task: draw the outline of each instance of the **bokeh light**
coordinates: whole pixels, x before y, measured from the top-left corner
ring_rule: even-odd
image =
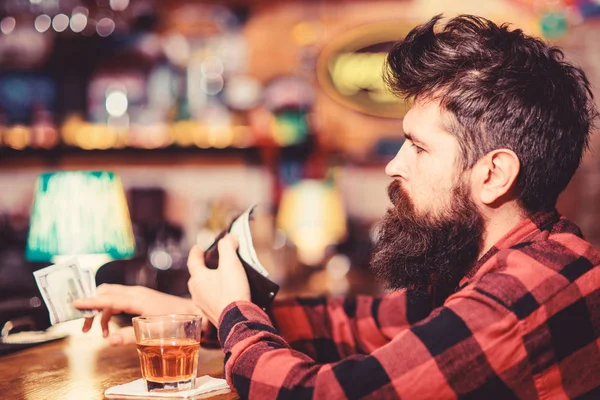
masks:
[[[61,14],[56,15],[53,19],[52,24],[53,29],[57,32],[62,32],[66,30],[69,25],[69,17],[66,15],[61,13]]]
[[[182,35],[178,34],[174,34],[169,36],[164,40],[163,45],[163,49],[168,59],[173,63],[177,65],[185,65],[189,59],[191,51],[189,41]]]
[[[130,0],[110,0],[110,7],[115,11],[123,11],[129,6]]]
[[[70,26],[70,27],[72,31],[77,33],[81,32],[86,28],[87,24],[87,17],[85,14],[81,13],[76,13],[71,17]]]
[[[206,75],[219,75],[223,74],[224,68],[223,61],[219,57],[211,56],[202,61],[201,69],[202,73]]]
[[[36,17],[34,24],[35,29],[39,32],[42,33],[47,31],[50,27],[52,23],[52,19],[47,15],[43,14]]]
[[[98,35],[102,37],[106,37],[110,35],[114,32],[115,28],[115,22],[111,19],[107,17],[101,19],[97,22],[96,29]]]
[[[119,117],[123,115],[127,112],[128,106],[128,100],[126,92],[120,89],[114,89],[108,91],[106,97],[106,109],[109,114],[114,117]]]
[[[5,17],[0,23],[0,31],[4,34],[8,35],[12,33],[14,30],[16,26],[16,21],[14,17]]]

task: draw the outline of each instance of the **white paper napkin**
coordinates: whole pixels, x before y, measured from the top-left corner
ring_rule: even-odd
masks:
[[[135,398],[164,398],[187,399],[194,398],[200,395],[216,391],[221,391],[228,390],[229,387],[225,380],[211,377],[205,374],[204,376],[196,378],[196,384],[194,388],[188,390],[176,392],[148,392],[146,385],[143,379],[139,379],[128,383],[111,387],[104,392],[106,398],[124,398],[128,397]]]

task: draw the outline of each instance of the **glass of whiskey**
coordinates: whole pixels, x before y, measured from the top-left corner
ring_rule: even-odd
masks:
[[[136,340],[142,375],[146,383],[148,391],[177,391],[194,389],[197,372],[202,322],[202,317],[197,315],[171,314],[173,315],[143,316],[136,317],[132,319]]]

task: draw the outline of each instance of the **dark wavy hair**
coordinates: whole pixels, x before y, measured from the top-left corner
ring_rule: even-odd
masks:
[[[581,69],[565,60],[561,50],[536,38],[528,36],[518,29],[512,30],[505,24],[499,26],[487,19],[464,14],[451,19],[440,30],[436,25],[442,17],[438,15],[426,23],[416,27],[389,52],[384,70],[384,79],[389,89],[400,97],[416,100],[437,100],[450,116],[444,127],[457,138],[461,151],[462,168],[470,168],[483,156],[490,151],[501,148],[512,149],[519,158],[522,167],[516,181],[517,194],[523,207],[530,212],[554,208],[558,197],[573,176],[587,147],[597,113],[588,79]]]

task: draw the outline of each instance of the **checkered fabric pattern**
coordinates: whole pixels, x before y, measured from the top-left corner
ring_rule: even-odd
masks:
[[[271,311],[271,317],[250,302],[231,303],[224,311],[219,320],[219,339],[226,354],[225,365],[226,378],[243,398],[260,399],[344,398],[415,399],[600,399],[600,253],[583,240],[579,228],[555,212],[537,214],[520,224],[495,245],[462,280],[459,288],[438,307],[432,309],[432,301],[409,292],[402,291],[380,297],[360,296],[354,299],[296,299],[277,302]]]

